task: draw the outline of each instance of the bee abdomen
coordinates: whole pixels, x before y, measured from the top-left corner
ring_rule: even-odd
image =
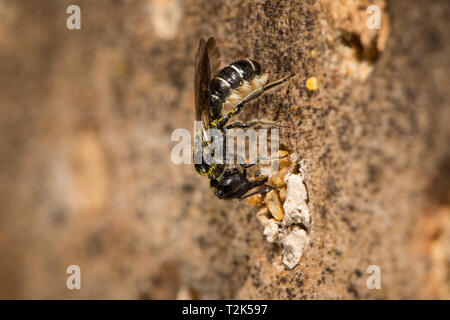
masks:
[[[234,62],[231,66],[236,68],[240,70],[240,71],[243,76],[243,80],[249,81],[253,79],[256,75],[257,76],[261,75],[262,71],[261,65],[256,61],[247,59],[245,60],[241,60]]]
[[[246,59],[237,61],[225,67],[212,79],[210,84],[211,92],[210,101],[211,111],[214,117],[219,116],[222,108],[223,104],[234,89],[236,89],[246,81],[251,81],[257,76],[261,75],[262,71],[261,65],[257,62],[253,60]]]

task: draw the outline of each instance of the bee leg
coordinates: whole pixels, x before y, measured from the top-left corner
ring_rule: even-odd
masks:
[[[251,163],[242,165],[243,169],[246,169],[251,167],[257,164],[257,162],[253,162],[255,163]]]
[[[283,156],[265,157],[259,157],[257,158],[253,161],[248,164],[243,165],[247,168],[252,166],[262,161],[273,160],[277,160],[282,159],[287,157],[288,156],[287,154]]]
[[[249,168],[257,164],[261,161],[274,160],[286,158],[288,156],[287,154],[283,156],[265,157],[259,157],[257,158],[253,161],[249,163],[245,163],[245,159],[240,154],[228,153],[227,156],[230,157],[234,158],[236,156],[238,161],[236,162],[239,164],[244,168]]]
[[[261,160],[273,160],[286,158],[289,155],[287,154],[283,156],[266,157],[261,157],[257,158],[258,163]]]
[[[256,159],[256,161],[246,164],[241,164],[242,170],[243,170],[243,174],[246,178],[247,176],[247,169],[255,165],[261,161],[262,160],[278,160],[286,157],[289,155],[284,155],[286,156],[278,157],[260,157]]]
[[[261,95],[261,94],[270,89],[280,85],[286,81],[294,75],[295,74],[291,74],[291,75],[285,77],[268,84],[260,88],[259,88],[251,93],[246,97],[238,104],[226,115],[217,121],[217,126],[219,129],[223,128],[232,116],[240,113],[242,110],[245,104],[255,99]]]
[[[235,159],[235,155],[238,161],[236,162],[242,167],[243,173],[244,176],[247,177],[247,173],[246,169],[247,169],[257,164],[262,161],[273,160],[277,160],[285,158],[288,156],[287,154],[283,156],[279,157],[280,156],[268,157],[259,157],[257,158],[253,161],[249,163],[245,163],[245,158],[241,156],[243,155],[232,153],[227,153],[227,157],[232,157],[232,159]]]
[[[255,163],[243,164],[241,164],[241,165],[243,172],[244,177],[247,177],[247,169],[257,164],[256,161]]]
[[[245,199],[256,194],[268,192],[273,189],[271,186],[265,185],[264,187],[240,197],[237,199],[241,200]]]
[[[241,156],[238,154],[229,153],[228,156],[232,156],[234,160],[234,156],[236,156],[238,160],[238,163],[242,168],[244,176],[247,177],[247,173],[246,169],[247,169],[257,164],[262,161],[273,160],[277,160],[282,159],[287,157],[289,155],[280,156],[282,157],[277,156],[273,157],[259,157],[255,159],[256,160],[249,163],[245,163],[245,159]]]
[[[272,121],[260,120],[254,120],[246,123],[239,121],[237,121],[233,122],[226,126],[225,129],[240,128],[248,128],[259,125],[269,125],[275,127],[288,127],[277,123]]]

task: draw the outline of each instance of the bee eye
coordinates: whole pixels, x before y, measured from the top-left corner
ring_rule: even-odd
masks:
[[[208,173],[209,169],[209,168],[210,167],[205,164],[195,164],[195,167],[198,173],[199,172],[200,174],[204,174]]]

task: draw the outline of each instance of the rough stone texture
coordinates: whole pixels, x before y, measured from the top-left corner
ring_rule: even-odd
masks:
[[[450,298],[450,159],[449,56],[450,5],[448,1],[373,1],[385,9],[381,31],[365,29],[365,8],[373,2],[360,0],[350,5],[343,1],[210,1],[202,0],[104,1],[3,1],[0,5],[0,298],[175,298],[180,288],[198,298],[270,298],[279,299],[352,298]],[[255,216],[258,210],[244,202],[218,200],[211,195],[206,178],[197,176],[192,166],[176,166],[170,161],[171,133],[175,128],[193,128],[193,59],[200,36],[214,35],[220,44],[225,63],[247,56],[263,62],[273,79],[294,70],[297,75],[286,85],[249,105],[242,119],[261,116],[289,125],[281,142],[307,164],[306,182],[311,213],[311,241],[298,266],[291,271],[276,263],[282,249],[266,242]],[[65,28],[66,7],[75,2],[82,10],[82,31],[70,31]],[[72,263],[82,267],[82,290],[72,291],[65,289],[66,269]],[[373,264],[381,267],[381,290],[366,289],[367,267]],[[310,93],[305,87],[305,80],[313,75],[319,79],[319,90]]]

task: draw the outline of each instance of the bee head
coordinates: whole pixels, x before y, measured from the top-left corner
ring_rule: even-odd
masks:
[[[215,179],[211,179],[210,184],[211,188],[218,198],[223,199],[232,199],[240,197],[248,191],[247,185],[248,181],[238,170],[231,170],[224,173],[220,180]]]

